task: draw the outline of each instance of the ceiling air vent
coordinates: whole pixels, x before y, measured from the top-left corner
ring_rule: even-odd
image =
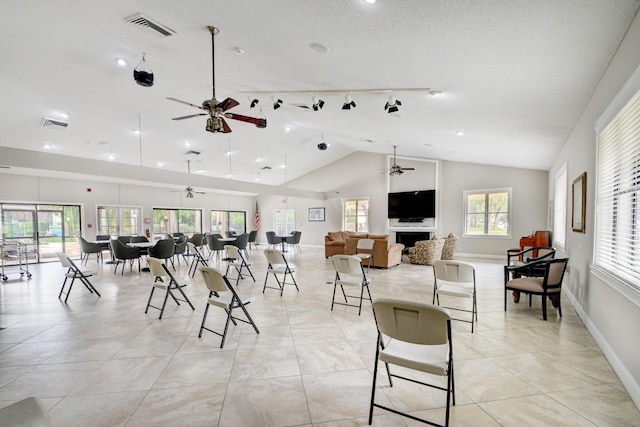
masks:
[[[190,155],[199,156],[201,153],[201,151],[197,150],[189,149],[191,150],[187,150],[184,154],[186,155]]]
[[[67,128],[69,125],[69,123],[60,120],[44,117],[41,123],[42,128],[43,127],[48,127],[50,128],[63,130]]]
[[[268,166],[265,166],[260,169],[260,170],[269,171],[267,170],[272,170],[272,167]]]
[[[133,24],[153,35],[157,37],[167,37],[175,34],[175,31],[141,13],[136,14],[125,18],[125,21]]]

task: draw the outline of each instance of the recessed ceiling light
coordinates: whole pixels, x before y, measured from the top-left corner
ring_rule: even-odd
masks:
[[[52,148],[51,144],[44,144],[42,147],[42,148],[47,150]]]
[[[159,167],[163,167],[164,165],[164,163],[162,162],[158,162],[157,165]]]
[[[235,47],[234,50],[235,53],[239,55],[243,55],[245,52],[245,50],[243,48],[239,47]]]
[[[370,4],[373,4],[377,1],[375,0],[365,0],[366,2]]]
[[[123,58],[116,58],[116,63],[121,67],[125,67],[127,65],[127,61]]]
[[[285,129],[286,132],[289,132],[293,129],[289,126],[286,126]]]
[[[141,131],[137,129],[134,129],[133,132],[135,135],[140,135],[141,133]]]
[[[263,161],[263,159],[261,158],[256,158],[256,160],[254,161],[258,162],[258,163]]]
[[[185,147],[190,147],[191,146],[190,142],[186,142],[184,143]]]
[[[329,48],[321,44],[317,43],[312,43],[310,46],[313,50],[319,53],[327,53],[329,50]]]
[[[430,92],[429,90],[429,94],[433,97],[437,97],[443,94],[441,93],[443,92],[435,90],[431,90]]]
[[[464,136],[465,134],[466,133],[462,130],[458,130],[457,132],[456,130],[456,135],[460,136]]]
[[[115,156],[113,155],[108,155],[108,160],[115,160]]]
[[[98,144],[102,146],[107,147],[111,144],[110,143],[106,141],[99,141]]]
[[[61,112],[59,113],[60,117],[61,117],[65,119],[68,119],[69,118],[69,114],[64,112]]]

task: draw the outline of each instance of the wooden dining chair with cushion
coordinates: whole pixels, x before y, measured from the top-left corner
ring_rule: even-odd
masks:
[[[356,256],[339,254],[330,258],[336,272],[334,282],[334,286],[331,309],[333,311],[334,304],[349,306],[359,308],[358,316],[361,314],[363,299],[367,299],[371,302],[371,296],[369,288],[370,280],[365,273],[362,263],[362,259]],[[335,301],[338,285],[340,287],[342,295],[344,299],[344,303]],[[345,291],[345,286],[348,288],[354,288],[359,290],[359,295],[348,295]],[[349,304],[348,297],[354,298],[358,298],[359,304]],[[366,288],[368,299],[363,295]]]
[[[531,307],[532,301],[532,295],[540,295],[542,298],[542,305],[543,319],[547,321],[547,298],[551,299],[552,307],[557,308],[559,317],[562,317],[561,304],[561,286],[568,262],[568,258],[561,258],[559,259],[551,259],[536,261],[530,268],[543,268],[543,273],[542,277],[522,277],[511,279],[510,269],[508,265],[504,267],[505,294],[504,297],[504,310],[507,311],[507,297],[508,291],[515,291],[529,295],[529,307]]]
[[[266,288],[279,289],[281,297],[283,294],[285,284],[294,285],[299,292],[299,289],[293,275],[295,270],[287,261],[284,255],[281,251],[273,249],[265,249],[264,253],[268,263],[268,266],[263,289],[263,293],[265,292]],[[278,288],[267,286],[267,282],[270,274],[272,273],[277,282]],[[287,283],[286,280],[287,276],[291,277],[292,283]],[[278,278],[279,274],[283,274],[282,281]]]
[[[433,263],[434,277],[434,289],[432,303],[440,306],[440,296],[464,298],[471,300],[471,309],[460,308],[455,306],[444,306],[444,308],[461,312],[471,313],[471,320],[456,318],[452,319],[464,322],[471,323],[471,332],[474,333],[474,326],[477,321],[477,299],[475,269],[472,264],[460,261],[448,260],[438,260]]]
[[[90,293],[95,293],[98,297],[102,296],[100,294],[91,282],[90,283],[89,277],[93,276],[97,273],[91,270],[83,269],[76,266],[74,262],[64,253],[60,252],[56,254],[63,267],[67,269],[65,276],[59,295],[59,300],[63,294],[67,294],[64,301],[66,303],[72,288],[73,283],[77,278],[88,289]],[[68,279],[72,279],[66,292],[65,291],[65,286]]]
[[[206,286],[209,291],[209,295],[203,317],[198,337],[201,338],[204,329],[222,337],[220,348],[223,348],[228,330],[230,321],[236,326],[238,321],[251,324],[256,333],[259,334],[259,330],[245,307],[256,299],[253,297],[240,297],[236,291],[231,285],[221,270],[210,267],[201,267],[200,270],[203,276]],[[224,331],[221,333],[208,328],[205,326],[209,308],[212,306],[223,308],[227,315]],[[234,316],[232,311],[239,308],[244,312],[245,319]]]
[[[406,412],[375,402],[376,386],[379,360],[385,364],[390,387],[395,386],[391,378],[397,378],[447,392],[444,427],[449,425],[450,406],[455,403],[454,364],[450,313],[444,308],[419,302],[385,298],[373,300],[373,308],[378,331],[369,416],[369,426],[372,422],[374,406],[411,419],[436,426],[441,425]],[[405,376],[411,370],[446,378],[446,386],[424,382],[422,373],[420,378]],[[403,375],[392,373],[390,364],[404,368]],[[413,396],[416,392],[412,389],[407,389],[406,393]]]
[[[163,315],[168,297],[171,296],[179,307],[181,301],[188,303],[192,310],[196,310],[178,282],[170,272],[163,260],[151,257],[148,257],[147,260],[152,276],[154,276],[154,280],[145,310],[146,314],[150,307],[160,310],[159,320]],[[165,292],[162,306],[158,307],[151,304],[155,289],[158,289]],[[173,291],[177,291],[181,294],[182,299],[177,298]]]

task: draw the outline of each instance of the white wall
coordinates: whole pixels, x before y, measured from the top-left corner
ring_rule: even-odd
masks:
[[[640,323],[640,308],[635,300],[615,289],[611,280],[595,276],[590,269],[593,254],[594,204],[596,137],[594,127],[596,121],[640,64],[640,17],[636,16],[622,43],[603,76],[590,101],[566,142],[549,173],[548,187],[551,201],[553,197],[554,175],[566,160],[569,184],[583,172],[587,171],[587,190],[586,233],[571,232],[571,201],[570,190],[567,201],[568,213],[567,218],[566,255],[570,257],[571,280],[564,287],[581,317],[600,346],[636,404],[640,408],[640,341],[638,337],[637,327]]]

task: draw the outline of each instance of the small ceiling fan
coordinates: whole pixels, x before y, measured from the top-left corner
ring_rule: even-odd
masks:
[[[188,186],[183,190],[172,190],[172,192],[180,192],[184,191],[185,193],[185,197],[188,198],[194,198],[194,194],[206,194],[205,192],[199,191],[195,191],[193,187],[192,186]],[[188,175],[189,173],[190,175],[190,161],[192,160],[187,160]]]
[[[396,150],[397,146],[395,144],[393,147],[394,151],[393,158],[393,162],[391,166],[390,165],[389,174],[391,176],[400,175],[404,173],[404,171],[416,170],[412,167],[408,168],[399,166],[396,161]]]
[[[184,101],[175,98],[169,97],[167,99],[206,111],[206,113],[193,114],[174,118],[171,120],[182,120],[195,117],[209,115],[205,130],[214,133],[228,133],[232,132],[224,118],[242,121],[256,125],[259,128],[266,128],[268,121],[264,118],[255,118],[227,112],[227,111],[239,105],[237,101],[231,98],[227,98],[220,102],[216,99],[215,92],[215,56],[214,41],[215,35],[219,32],[217,28],[210,26],[208,28],[211,34],[212,42],[212,83],[213,91],[212,98],[207,100],[203,101],[201,106]]]

